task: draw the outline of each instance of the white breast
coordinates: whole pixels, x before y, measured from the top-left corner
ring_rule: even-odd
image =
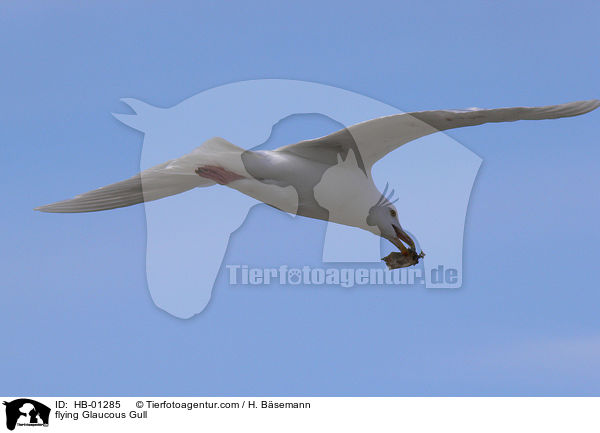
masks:
[[[293,186],[282,187],[265,183],[252,178],[246,178],[234,181],[227,185],[228,186],[256,199],[260,201],[275,207],[283,211],[295,215],[298,210],[298,194]]]

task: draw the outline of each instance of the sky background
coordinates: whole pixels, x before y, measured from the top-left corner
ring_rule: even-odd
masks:
[[[448,134],[484,159],[471,196],[465,231],[463,287],[456,290],[381,287],[323,290],[293,287],[234,288],[218,281],[206,311],[186,321],[157,309],[149,296],[145,272],[145,214],[142,206],[86,215],[51,215],[32,212],[32,208],[132,176],[138,170],[143,135],[118,122],[110,113],[128,111],[118,99],[131,96],[167,108],[199,92],[223,84],[247,79],[282,78],[319,82],[363,94],[404,110],[549,104],[600,97],[599,3],[595,2],[410,2],[371,2],[361,7],[339,2],[305,2],[295,6],[255,1],[250,5],[232,2],[79,2],[6,1],[0,7],[0,95],[0,138],[2,206],[0,281],[3,298],[0,309],[2,340],[0,395],[600,395],[600,332],[598,278],[600,203],[598,197],[600,150],[598,143],[600,111],[573,119],[489,125],[452,131]],[[234,262],[261,253],[259,229],[263,220],[289,228],[267,243],[284,242],[300,258],[322,239],[324,224],[303,220],[299,231],[281,215],[261,205],[250,214],[249,229],[233,239],[228,253]],[[278,145],[331,132],[336,125],[309,116],[291,119],[278,133]]]

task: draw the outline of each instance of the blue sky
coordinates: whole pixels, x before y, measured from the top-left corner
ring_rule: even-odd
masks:
[[[599,395],[600,329],[597,271],[600,205],[598,201],[599,129],[600,111],[572,119],[491,125],[452,131],[448,134],[484,159],[470,201],[465,232],[463,288],[452,290],[378,288],[345,290],[259,288],[250,290],[217,285],[207,310],[190,320],[178,320],[155,307],[147,291],[145,269],[145,213],[141,206],[87,215],[50,215],[33,212],[31,208],[131,176],[138,169],[143,135],[119,123],[110,113],[127,111],[119,99],[131,96],[165,108],[208,88],[244,79],[279,78],[313,81],[358,92],[406,111],[441,108],[541,105],[600,97],[597,17],[600,7],[596,2],[433,2],[423,3],[375,2],[353,7],[341,2],[306,2],[293,6],[273,3],[122,2],[61,2],[59,7],[41,1],[3,2],[0,16],[1,141],[3,206],[1,279],[3,344],[1,394],[14,395]],[[282,126],[281,138],[300,139],[320,135],[333,126],[307,117]],[[232,261],[261,252],[259,229],[242,232],[229,244]],[[288,229],[289,245],[304,245],[293,253],[300,257],[322,233],[324,226],[304,219],[302,230]],[[283,215],[258,206],[250,217],[250,226],[267,218],[278,227],[291,227]],[[311,231],[310,242],[297,234]]]

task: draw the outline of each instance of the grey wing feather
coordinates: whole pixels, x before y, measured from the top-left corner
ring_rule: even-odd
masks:
[[[468,126],[473,126],[491,122],[510,122],[520,120],[531,120],[550,119],[575,116],[589,112],[600,106],[600,100],[588,100],[555,105],[536,107],[518,107],[491,109],[441,110],[414,112],[383,117],[356,124],[327,136],[282,147],[278,150],[291,152],[315,159],[320,159],[332,152],[339,152],[340,148],[358,150],[365,165],[369,168],[377,161],[401,145],[421,137],[440,131]]]
[[[34,209],[42,212],[67,213],[90,212],[118,208],[158,199],[183,192],[195,187],[215,185],[212,181],[200,177],[194,173],[185,174],[169,170],[169,164],[173,161],[169,161],[144,171],[129,179],[109,185],[75,196],[74,198],[39,207]]]

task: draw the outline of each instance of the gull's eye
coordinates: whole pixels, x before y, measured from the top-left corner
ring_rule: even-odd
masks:
[[[395,218],[397,216],[397,212],[395,210],[391,209],[390,210],[390,215]]]

